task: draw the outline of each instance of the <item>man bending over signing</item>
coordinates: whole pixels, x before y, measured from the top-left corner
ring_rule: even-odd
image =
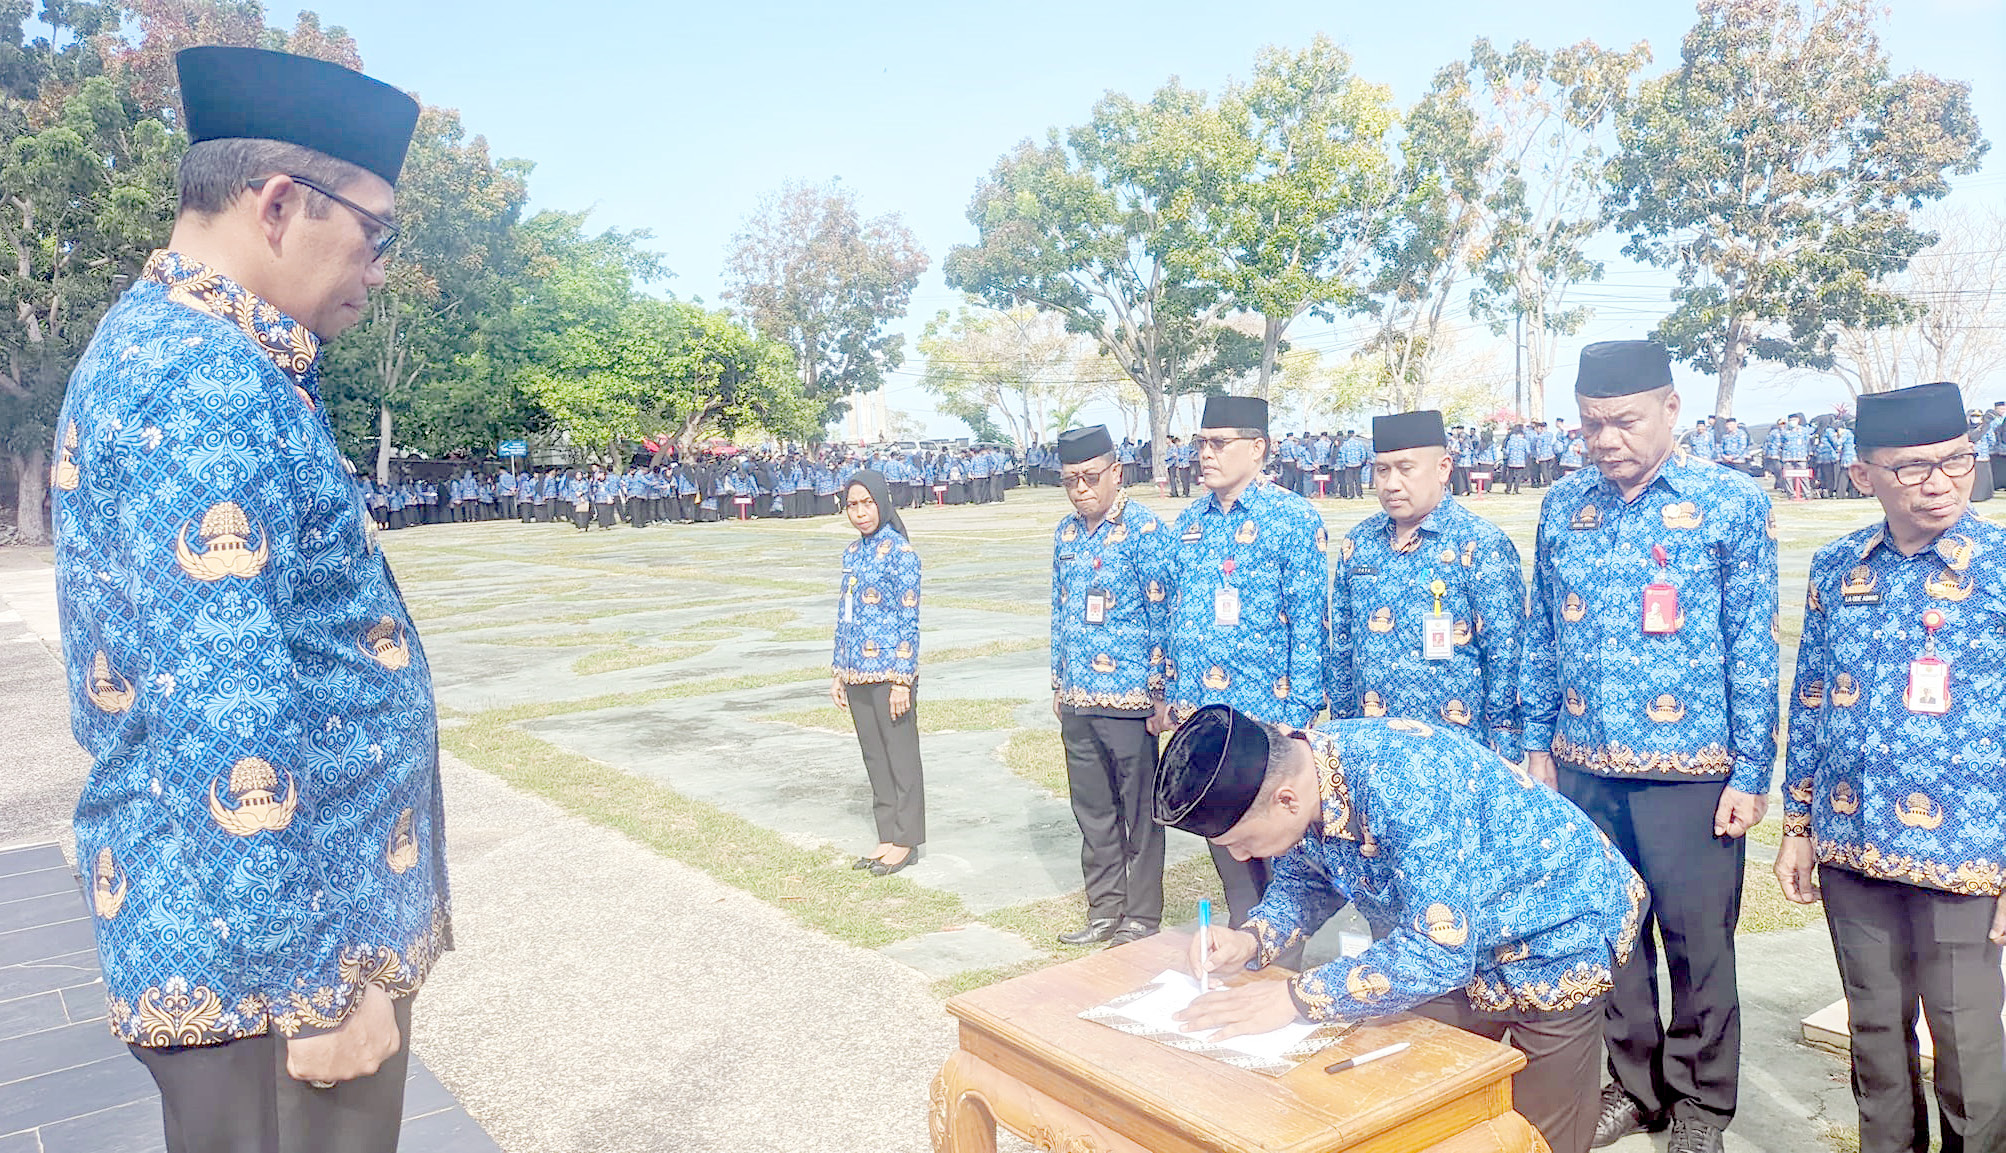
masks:
[[[1189,1028],[1218,1028],[1215,1039],[1276,1029],[1300,1016],[1316,1021],[1370,1019],[1408,1011],[1514,1045],[1529,1063],[1513,1080],[1516,1105],[1556,1153],[1585,1153],[1595,1128],[1603,998],[1635,943],[1647,895],[1641,880],[1599,830],[1572,804],[1465,736],[1414,719],[1338,719],[1304,731],[1256,721],[1221,704],[1199,710],[1177,730],[1164,754],[1157,803],[1158,821],[1207,838],[1237,859],[1274,858],[1273,879],[1242,930],[1213,930],[1206,957],[1193,942],[1193,964],[1215,972],[1235,965],[1266,966],[1353,901],[1370,924],[1376,941],[1359,956],[1335,960],[1283,982],[1258,981],[1200,997],[1180,1017]]]

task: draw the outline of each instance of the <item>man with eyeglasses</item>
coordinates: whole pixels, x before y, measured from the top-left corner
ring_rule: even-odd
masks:
[[[1740,1028],[1733,933],[1739,917],[1746,834],[1766,812],[1778,720],[1777,555],[1769,498],[1745,477],[1677,450],[1679,402],[1666,349],[1653,341],[1593,343],[1582,351],[1575,393],[1590,464],[1550,488],[1542,503],[1520,681],[1528,771],[1579,805],[1616,844],[1652,891],[1639,962],[1617,972],[1605,1037],[1611,1074],[1594,1144],[1602,1148],[1635,1131],[1671,1127],[1668,1153],[1717,1153],[1737,1103]],[[1662,1024],[1656,973],[1660,948],[1666,954],[1671,1000],[1670,1028]]]
[[[1072,807],[1082,834],[1081,863],[1088,905],[1086,925],[1057,937],[1067,945],[1124,944],[1157,933],[1162,913],[1163,828],[1151,818],[1156,785],[1157,739],[1149,724],[1163,702],[1170,531],[1153,512],[1124,495],[1116,449],[1105,425],[1065,430],[1056,440],[1061,480],[1073,509],[1054,530],[1050,635],[1053,709],[1059,719]]]
[[[451,940],[433,689],[427,658],[331,431],[318,388],[321,345],[360,322],[394,239],[394,189],[420,109],[409,95],[333,63],[253,49],[199,46],[176,56],[189,148],[179,164],[179,205],[171,236],[103,319],[71,380],[60,422],[64,463],[56,475],[57,578],[77,737],[95,762],[76,810],[77,862],[87,876],[112,1031],[131,1046],[160,1088],[168,1150],[391,1149],[399,1137],[413,996]]]
[[[1930,1127],[1916,1034],[1918,1001],[1934,1043],[1934,1082],[1942,1150],[1972,1152],[2006,1148],[2006,1037],[2002,1037],[2001,947],[2006,939],[2006,629],[2006,530],[1974,515],[1968,504],[1976,463],[1958,387],[1942,382],[1860,397],[1852,480],[1879,501],[1886,518],[1822,548],[1812,562],[1790,717],[1782,841],[1774,868],[1785,897],[1802,904],[1823,900],[1848,1008],[1852,1073],[1862,1153],[1929,1149]]]
[[[1258,720],[1307,727],[1325,707],[1325,663],[1329,638],[1328,537],[1321,517],[1309,501],[1261,477],[1269,448],[1267,401],[1258,398],[1215,396],[1206,401],[1198,435],[1193,438],[1201,483],[1209,492],[1186,508],[1173,527],[1172,608],[1165,678],[1167,706],[1156,722],[1159,730],[1209,704],[1225,703]],[[1265,860],[1240,861],[1214,845],[1211,853],[1224,888],[1233,928],[1246,918],[1265,890],[1270,870]],[[1292,966],[1300,960],[1300,944],[1281,963]]]

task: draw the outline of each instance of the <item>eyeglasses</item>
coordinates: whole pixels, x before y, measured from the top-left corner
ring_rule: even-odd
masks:
[[[1090,489],[1098,485],[1116,466],[1110,465],[1098,470],[1090,471],[1082,471],[1062,475],[1062,486],[1069,488],[1076,487]]]
[[[1242,436],[1220,437],[1194,436],[1189,443],[1199,452],[1209,451],[1215,454],[1223,454],[1229,445],[1237,442],[1257,440],[1262,438]]]
[[[294,174],[284,174],[292,181],[346,207],[375,227],[373,237],[370,241],[372,248],[372,262],[380,261],[401,235],[395,223],[365,208],[312,180]],[[246,182],[253,191],[261,191],[273,177],[260,177]]]
[[[1905,487],[1915,487],[1924,483],[1932,473],[1940,470],[1945,477],[1955,479],[1964,477],[1974,470],[1977,457],[1975,452],[1963,452],[1932,462],[1909,462],[1893,467],[1870,463],[1875,467],[1893,474],[1899,484]]]

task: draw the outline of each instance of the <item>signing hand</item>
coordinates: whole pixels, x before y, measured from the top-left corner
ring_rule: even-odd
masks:
[[[902,718],[911,710],[911,687],[901,684],[892,684],[889,695],[889,712],[892,719],[897,720]]]
[[[1258,980],[1240,986],[1202,995],[1174,1017],[1189,1032],[1217,1029],[1207,1040],[1218,1041],[1237,1036],[1264,1033],[1296,1021],[1298,1015],[1286,981]]]
[[[838,678],[832,678],[830,690],[830,698],[835,706],[840,709],[848,709],[846,688],[843,682]]]
[[[1258,948],[1257,939],[1249,932],[1213,926],[1204,934],[1194,933],[1189,951],[1191,971],[1209,973],[1242,966],[1255,955]],[[1208,953],[1200,953],[1201,941],[1210,946]]]
[[[402,1045],[392,1000],[382,988],[370,984],[365,990],[361,1003],[335,1031],[286,1041],[286,1072],[298,1081],[339,1082],[373,1075]]]
[[[1786,899],[1799,904],[1810,904],[1819,901],[1822,895],[1816,880],[1813,847],[1809,837],[1791,835],[1783,837],[1774,865],[1774,873]]]
[[[1714,835],[1740,838],[1764,819],[1769,803],[1767,795],[1756,796],[1726,786],[1721,796],[1714,820]]]
[[[1526,771],[1534,780],[1550,788],[1557,788],[1557,771],[1550,751],[1526,751]]]

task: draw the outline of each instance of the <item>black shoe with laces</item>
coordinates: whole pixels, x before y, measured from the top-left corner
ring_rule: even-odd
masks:
[[[1646,1115],[1638,1101],[1616,1084],[1612,1083],[1602,1089],[1599,1115],[1590,1148],[1604,1148],[1633,1133],[1657,1131],[1665,1127],[1662,1119]]]
[[[1681,1118],[1673,1121],[1667,1147],[1667,1153],[1721,1153],[1723,1145],[1722,1130],[1699,1120]]]

